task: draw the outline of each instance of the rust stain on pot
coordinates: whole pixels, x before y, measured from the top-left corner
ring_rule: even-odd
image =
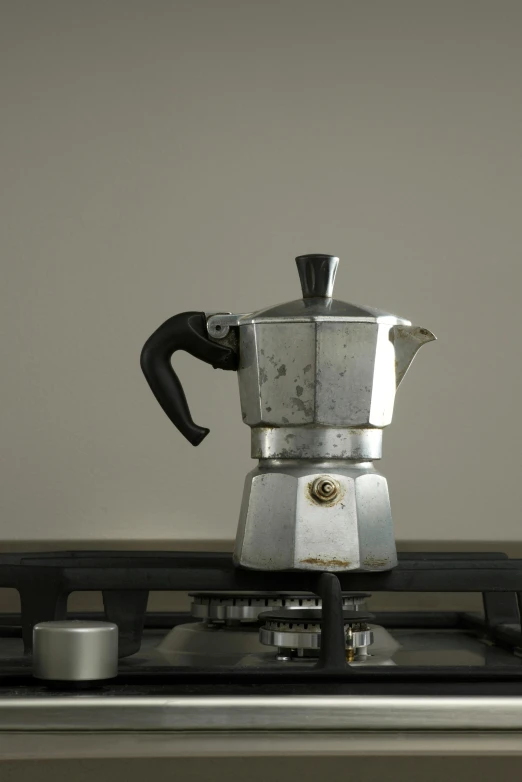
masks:
[[[368,567],[373,568],[383,568],[389,564],[389,559],[385,558],[381,559],[369,557],[364,560],[363,564]]]
[[[311,557],[304,559],[300,560],[300,563],[306,565],[317,565],[323,567],[342,567],[349,568],[351,564],[350,561],[334,558],[328,559],[317,557]]]

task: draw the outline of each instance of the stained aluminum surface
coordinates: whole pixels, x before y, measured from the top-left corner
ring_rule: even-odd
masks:
[[[235,562],[247,568],[265,570],[306,569],[319,571],[386,570],[397,565],[395,541],[386,479],[376,470],[371,462],[325,461],[283,459],[279,460],[263,460],[246,478],[234,555]],[[318,476],[329,476],[339,485],[339,491],[332,503],[316,501],[311,493],[311,486]]]
[[[280,322],[244,324],[239,319],[239,361],[238,378],[243,421],[250,426],[290,426],[313,425],[343,427],[385,427],[391,423],[396,390],[420,347],[435,338],[430,330],[410,325],[393,325],[359,321],[352,322],[332,318],[328,320],[303,322],[290,319]],[[227,325],[233,316],[215,316],[208,321],[209,329],[219,324],[219,318]]]
[[[396,390],[420,346],[436,338],[431,332],[382,311],[334,300],[331,296],[339,258],[327,255],[309,255],[296,258],[304,298],[246,315],[214,314],[207,319],[208,334],[217,341],[238,334],[239,346],[238,380],[243,421],[252,428],[252,456],[264,461],[246,479],[234,554],[237,565],[258,570],[387,570],[397,563],[386,480],[369,464],[355,481],[353,462],[370,462],[381,457],[381,429],[391,424]],[[307,486],[325,472],[330,472],[341,487],[342,501],[320,507],[311,503]],[[337,460],[336,469],[322,470],[318,461]],[[292,460],[307,466],[297,475]]]
[[[250,426],[292,426],[313,425],[337,427],[383,427],[389,425],[392,419],[396,388],[421,345],[434,338],[431,332],[411,326],[398,327],[375,323],[357,322],[341,322],[334,320],[315,323],[290,322],[241,325],[239,329],[239,368],[238,373],[241,407],[244,422]]]
[[[210,315],[207,320],[208,335],[217,340],[226,339],[232,326],[239,331],[239,368],[238,373],[243,421],[251,427],[312,425],[340,427],[383,427],[391,423],[395,391],[419,347],[436,337],[428,330],[412,326],[411,322],[380,310],[338,301],[331,297],[339,258],[316,254],[296,257],[304,298],[246,315],[226,313]],[[317,450],[315,458],[326,455]]]
[[[369,428],[321,427],[317,426],[296,427],[284,426],[282,427],[257,427],[252,429],[251,444],[251,457],[258,459],[296,459],[317,458],[318,453],[325,459],[344,459],[370,461],[382,458],[382,430]]]

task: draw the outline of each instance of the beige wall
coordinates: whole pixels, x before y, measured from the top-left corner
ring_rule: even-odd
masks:
[[[520,539],[521,369],[519,316],[522,280],[522,3],[503,0],[369,0],[2,0],[0,34],[1,275],[2,391],[1,540],[149,540],[233,537],[244,473],[250,469],[248,428],[242,426],[235,378],[184,356],[175,358],[197,421],[210,426],[212,435],[197,450],[184,442],[160,411],[140,374],[138,359],[143,340],[166,317],[186,309],[250,310],[293,298],[299,290],[292,257],[303,252],[331,252],[341,256],[336,295],[394,311],[434,330],[440,340],[421,351],[398,396],[394,424],[386,434],[384,469],[390,480],[397,535],[404,539]]]

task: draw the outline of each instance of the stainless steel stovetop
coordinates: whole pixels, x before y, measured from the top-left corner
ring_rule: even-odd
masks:
[[[300,573],[260,574],[234,569],[228,555],[160,553],[64,552],[46,555],[13,555],[0,561],[0,586],[15,586],[21,592],[22,616],[4,617],[0,623],[0,732],[151,731],[241,732],[258,731],[479,731],[522,731],[522,669],[518,597],[522,592],[522,562],[500,555],[403,555],[397,568],[389,573],[306,576]],[[31,629],[36,621],[67,618],[65,594],[88,588],[103,591],[106,618],[119,626],[121,656],[117,678],[80,689],[63,682],[45,683],[32,678]],[[484,613],[387,611],[365,614],[364,595],[356,606],[358,593],[386,592],[480,592],[483,597]],[[170,589],[182,591],[198,590],[192,613],[146,613],[149,589]],[[307,595],[315,604],[282,608],[253,612],[254,594],[275,587]],[[266,637],[288,645],[288,649],[259,643],[261,627],[272,628]],[[317,612],[313,621],[290,619],[306,609]],[[348,656],[347,626],[355,640]],[[230,593],[251,595],[246,599],[230,599]],[[236,602],[246,615],[237,619]],[[301,630],[308,640],[299,648]],[[223,615],[222,601],[232,606]]]

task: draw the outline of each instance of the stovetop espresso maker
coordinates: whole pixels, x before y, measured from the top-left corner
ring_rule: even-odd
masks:
[[[147,341],[141,353],[141,367],[157,400],[174,425],[194,445],[199,445],[209,431],[193,422],[181,384],[170,363],[174,351],[183,350],[219,369],[237,370],[243,421],[252,428],[252,456],[260,463],[246,478],[234,555],[236,565],[259,570],[375,571],[393,568],[397,560],[387,481],[372,464],[381,457],[382,429],[391,423],[395,393],[419,348],[436,337],[428,330],[385,312],[332,299],[338,257],[316,254],[296,257],[303,298],[248,314],[185,312],[168,319]]]

